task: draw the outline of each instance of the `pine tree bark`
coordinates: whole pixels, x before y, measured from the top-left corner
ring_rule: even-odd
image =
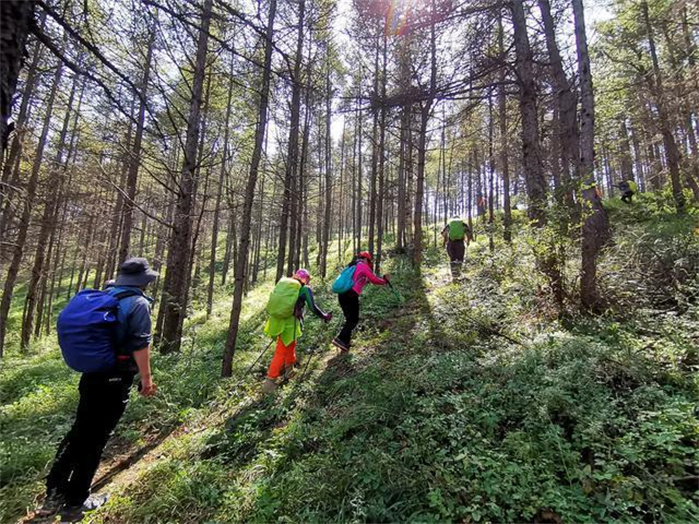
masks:
[[[533,70],[533,57],[527,33],[526,21],[523,5],[523,0],[511,0],[511,6],[513,18],[515,50],[519,89],[519,101],[521,117],[523,157],[523,166],[529,201],[529,217],[537,227],[543,226],[546,220],[546,182],[544,177],[539,144],[539,129],[536,104],[536,87]]]
[[[596,270],[597,257],[609,235],[609,228],[607,215],[595,186],[594,167],[594,97],[582,0],[572,0],[575,25],[575,34],[581,95],[580,168],[581,177],[583,182],[583,197],[588,206],[585,216],[582,229],[581,303],[585,309],[592,310],[599,308],[600,302],[597,289]]]
[[[0,357],[3,356],[7,322],[15,285],[23,255],[30,223],[32,209],[38,185],[39,175],[49,131],[49,125],[53,112],[53,108],[63,72],[63,64],[59,64],[54,74],[51,90],[47,101],[44,122],[38,144],[22,207],[22,213],[19,220],[18,231],[12,258],[8,270],[4,285],[2,299],[0,303]]]
[[[416,189],[413,221],[414,225],[414,238],[413,263],[417,266],[421,265],[423,246],[422,218],[424,199],[425,171],[427,136],[427,128],[436,91],[437,77],[437,53],[435,20],[430,26],[430,83],[426,99],[421,102],[419,135],[418,140]],[[431,12],[436,14],[436,0],[431,0]]]
[[[673,197],[675,201],[675,205],[678,212],[684,212],[685,202],[680,176],[680,154],[671,127],[665,100],[663,77],[660,69],[653,30],[650,19],[648,5],[646,0],[642,0],[641,8],[651,56],[653,72],[653,78],[651,82],[651,86],[655,99],[658,123],[663,140],[665,159],[670,173]]]
[[[277,264],[276,280],[280,279],[284,273],[284,267],[286,259],[286,253],[287,239],[291,240],[296,231],[290,231],[290,219],[295,218],[290,216],[293,205],[295,180],[298,166],[300,113],[301,107],[301,68],[303,57],[304,27],[305,19],[305,0],[300,0],[295,60],[292,75],[292,90],[290,124],[284,189],[281,215],[280,220],[278,257]]]
[[[379,112],[378,177],[378,198],[376,211],[377,217],[377,237],[375,271],[380,272],[382,255],[384,229],[384,209],[386,169],[386,124],[387,110],[385,102],[386,98],[387,72],[387,36],[384,31],[382,51],[382,67],[380,83],[381,87],[380,100],[381,106]]]
[[[549,0],[538,0],[539,9],[541,13],[544,29],[545,38],[556,92],[556,104],[558,116],[558,140],[560,144],[561,178],[561,200],[568,206],[573,206],[573,193],[571,183],[578,176],[579,162],[578,145],[579,141],[576,117],[576,109],[577,101],[574,93],[563,69],[563,65],[556,38],[555,26]]]
[[[44,200],[44,206],[32,269],[27,289],[24,308],[25,312],[21,332],[21,349],[26,350],[32,337],[37,301],[37,293],[45,277],[44,272],[44,263],[48,256],[49,239],[55,230],[56,225],[55,216],[61,204],[61,182],[65,161],[64,156],[68,131],[71,120],[73,107],[78,81],[77,74],[73,79],[72,85],[58,141],[55,159],[49,169],[49,175],[46,181],[47,194]]]
[[[331,129],[332,107],[332,89],[330,73],[330,59],[328,52],[328,57],[326,61],[326,91],[325,132],[325,180],[324,219],[322,237],[322,255],[320,267],[321,278],[325,278],[327,273],[327,262],[329,243],[331,220],[332,192],[332,144]]]
[[[511,242],[512,238],[512,221],[510,191],[510,177],[508,151],[509,153],[507,114],[507,103],[505,89],[505,84],[507,72],[505,67],[502,67],[500,74],[500,84],[498,88],[499,135],[500,140],[499,149],[500,168],[503,184],[504,231],[503,232],[503,237],[506,242]],[[505,61],[504,34],[502,23],[502,12],[498,19],[498,43],[499,53],[503,62]]]
[[[16,121],[16,127],[8,155],[4,158],[0,156],[0,161],[3,165],[0,187],[0,238],[5,238],[5,229],[8,225],[5,219],[5,215],[9,210],[4,201],[7,195],[13,192],[19,169],[19,165],[23,147],[23,143],[26,138],[27,126],[30,116],[30,109],[35,96],[35,90],[38,77],[39,63],[43,54],[44,47],[37,42],[34,48],[32,60],[28,71],[19,111]]]
[[[245,267],[248,253],[250,238],[251,214],[254,200],[260,162],[262,156],[267,120],[271,72],[271,62],[273,49],[274,23],[276,12],[277,0],[270,0],[266,36],[264,63],[261,84],[257,123],[255,131],[255,141],[241,218],[240,237],[240,246],[236,260],[235,283],[233,301],[225,350],[222,363],[222,377],[228,377],[232,376],[232,367],[236,346],[242,303],[245,278]]]
[[[32,26],[35,7],[35,0],[3,0],[0,4],[0,160],[5,159],[5,150],[7,145],[9,132],[8,121],[11,115],[12,103],[20,71],[23,64],[27,38]],[[0,342],[0,352],[2,347]]]
[[[142,142],[145,124],[146,100],[155,40],[156,30],[154,24],[150,29],[148,45],[140,87],[139,106],[133,145],[128,160],[128,171],[126,193],[123,203],[122,233],[118,261],[119,266],[129,257],[131,248],[130,244],[133,225],[133,216],[141,157]]]
[[[163,324],[159,339],[162,353],[178,351],[180,347],[187,293],[186,285],[191,269],[192,212],[194,208],[194,193],[196,185],[195,173],[198,161],[197,155],[204,79],[206,70],[206,59],[213,0],[205,0],[203,10],[197,45],[197,49],[192,87],[192,96],[188,116],[182,175],[178,185],[177,204],[169,250],[163,293]]]
[[[221,203],[224,189],[224,182],[227,176],[227,170],[229,150],[229,137],[230,131],[229,126],[232,107],[233,82],[235,58],[231,53],[230,75],[231,79],[228,86],[223,147],[223,153],[217,188],[215,206],[213,218],[211,244],[209,266],[209,279],[207,291],[207,317],[211,315],[213,303],[214,285],[215,278],[216,260]]]

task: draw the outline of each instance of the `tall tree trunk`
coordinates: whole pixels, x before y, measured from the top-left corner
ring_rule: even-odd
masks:
[[[61,131],[59,136],[55,159],[49,170],[49,174],[46,184],[47,191],[34,260],[28,285],[25,301],[25,313],[21,333],[21,349],[26,350],[29,344],[33,331],[34,318],[37,301],[37,293],[44,276],[44,265],[47,255],[49,237],[53,234],[56,225],[55,214],[61,203],[61,176],[64,171],[63,166],[66,161],[64,157],[67,136],[71,119],[78,79],[77,74],[73,79],[72,85]]]
[[[305,0],[299,0],[299,15],[296,50],[292,80],[292,93],[290,122],[285,179],[280,226],[280,230],[276,280],[280,279],[283,275],[286,256],[286,247],[290,216],[294,197],[293,190],[297,169],[299,149],[298,139],[299,135],[301,96],[301,68],[303,57],[304,27],[305,17]]]
[[[655,98],[655,102],[660,130],[663,140],[666,161],[670,173],[673,197],[678,212],[683,212],[685,205],[685,200],[680,179],[680,155],[671,127],[665,103],[664,87],[662,74],[660,70],[654,36],[649,14],[647,0],[642,0],[641,6],[653,67],[653,78],[651,85]]]
[[[369,190],[369,208],[368,231],[368,249],[370,253],[374,254],[376,226],[377,184],[379,149],[379,141],[378,137],[379,125],[379,109],[376,105],[376,101],[372,101],[372,115],[373,119],[371,141],[372,152],[371,161],[371,174]],[[374,67],[374,82],[373,93],[378,97],[379,87],[379,53],[378,34],[377,32]]]
[[[330,73],[330,60],[329,53],[326,62],[326,103],[325,126],[325,179],[324,220],[322,236],[322,255],[320,267],[321,278],[325,278],[327,273],[327,261],[331,221],[332,191],[332,142],[331,129],[332,107],[332,89]]]
[[[360,251],[362,247],[362,222],[363,205],[362,207],[363,195],[362,193],[363,167],[362,140],[363,136],[363,114],[358,102],[357,101],[358,106],[357,111],[358,117],[358,162],[357,183],[356,212],[356,232],[357,246],[355,251]],[[358,89],[361,89],[361,85],[358,83]]]
[[[224,182],[227,176],[227,171],[229,148],[229,126],[232,107],[233,81],[234,72],[235,56],[231,53],[230,74],[230,79],[228,87],[227,99],[223,148],[223,152],[216,195],[216,200],[213,218],[212,233],[209,266],[209,279],[207,293],[207,317],[211,315],[213,303],[214,286],[216,263],[216,255],[218,239],[219,224],[221,203],[224,186]]]
[[[15,285],[22,259],[31,217],[31,213],[38,185],[39,173],[48,136],[51,117],[63,70],[63,65],[59,64],[55,72],[51,89],[46,105],[46,112],[42,129],[33,163],[32,170],[27,184],[25,196],[22,206],[22,213],[20,217],[13,255],[8,270],[4,285],[2,299],[0,303],[0,357],[3,356],[8,316]]]
[[[251,214],[253,205],[260,161],[261,160],[267,122],[273,45],[274,22],[277,4],[277,0],[270,0],[266,37],[264,63],[260,93],[257,124],[255,131],[255,143],[251,159],[250,169],[241,219],[240,247],[236,260],[235,283],[233,301],[225,350],[222,365],[222,377],[230,377],[232,373],[232,367],[238,334],[245,279],[245,269],[250,239]]]
[[[146,100],[155,40],[156,30],[154,23],[151,27],[143,73],[141,80],[139,99],[140,100],[134,140],[128,161],[129,165],[126,192],[126,197],[123,201],[122,238],[118,258],[119,266],[127,259],[130,253],[131,232],[133,225],[133,212],[138,180],[138,175],[141,159],[142,140],[145,122]]]
[[[182,175],[178,185],[177,205],[169,248],[168,259],[163,292],[164,298],[161,306],[164,310],[162,331],[160,335],[161,351],[165,353],[176,351],[180,349],[182,326],[186,304],[187,290],[185,286],[191,269],[190,263],[192,228],[192,212],[194,208],[194,193],[196,185],[195,173],[198,162],[197,155],[203,87],[206,70],[207,47],[213,0],[205,0],[202,14],[201,25],[198,37],[196,58],[187,128]]]
[[[27,37],[32,28],[35,5],[35,0],[3,0],[0,4],[0,160],[4,159],[9,132],[8,123],[11,113],[13,99],[19,75],[24,59]],[[1,338],[4,333],[4,328],[2,328]],[[0,356],[2,346],[0,342]]]
[[[522,123],[523,166],[529,201],[529,218],[539,227],[544,225],[546,218],[546,182],[543,172],[543,166],[541,160],[536,102],[536,87],[533,70],[533,57],[527,33],[526,21],[523,5],[523,0],[512,0],[511,5],[513,20],[516,57],[516,67],[518,75],[519,91],[519,101]]]
[[[488,173],[489,177],[488,184],[488,224],[489,246],[490,251],[493,252],[495,248],[494,239],[494,229],[495,225],[494,212],[494,173],[495,169],[494,144],[494,139],[493,137],[495,124],[493,118],[493,103],[492,96],[489,94],[488,101],[489,114],[488,127],[488,145],[489,155],[488,162],[489,166]]]
[[[44,48],[38,41],[34,48],[32,61],[28,70],[21,102],[16,122],[16,127],[9,152],[3,164],[0,186],[0,238],[5,238],[5,229],[8,225],[5,220],[5,214],[7,210],[4,204],[4,200],[7,194],[14,191],[14,183],[9,182],[16,179],[18,174],[23,145],[28,129],[27,124],[29,120],[31,104],[33,100],[38,76],[38,65],[43,53]],[[0,155],[0,165],[4,157]]]
[[[573,206],[571,179],[571,171],[576,178],[579,167],[579,158],[578,146],[579,140],[576,119],[576,107],[577,103],[575,95],[565,73],[556,38],[555,26],[551,11],[549,0],[537,0],[543,21],[545,38],[556,92],[556,106],[558,110],[558,140],[561,146],[560,151],[562,182],[562,201],[568,206]]]
[[[422,221],[426,154],[427,138],[427,128],[436,91],[437,73],[437,53],[435,20],[430,26],[430,85],[427,99],[421,102],[420,123],[418,142],[417,176],[414,215],[413,221],[414,225],[414,240],[413,263],[417,266],[421,265],[422,258],[423,242]],[[431,0],[431,13],[436,15],[436,0]]]
[[[379,123],[378,166],[378,199],[376,211],[377,217],[377,237],[375,269],[379,273],[381,265],[384,230],[384,212],[385,186],[385,164],[386,154],[385,150],[386,140],[386,115],[387,111],[385,102],[386,98],[387,72],[387,36],[384,31],[382,51],[381,94],[381,102]]]
[[[498,88],[499,133],[500,143],[500,169],[503,182],[504,233],[503,231],[503,237],[506,242],[511,242],[512,236],[512,222],[510,192],[510,179],[508,154],[509,150],[507,122],[507,105],[505,89],[506,74],[507,76],[506,68],[502,67],[500,75],[500,84]],[[502,24],[502,12],[498,19],[498,41],[499,53],[503,61],[505,60],[504,36],[504,32]]]
[[[580,168],[583,185],[583,196],[589,207],[585,215],[582,231],[581,303],[585,309],[596,309],[599,305],[596,281],[596,264],[598,255],[609,235],[607,214],[595,189],[594,164],[594,98],[582,0],[572,0],[575,23],[575,34],[581,95],[581,127]]]

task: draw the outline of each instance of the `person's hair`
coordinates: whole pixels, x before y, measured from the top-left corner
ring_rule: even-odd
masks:
[[[348,266],[349,267],[355,266],[358,262],[360,258],[358,255],[354,255]]]

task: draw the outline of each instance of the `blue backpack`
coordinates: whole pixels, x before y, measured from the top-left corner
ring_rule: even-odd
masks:
[[[104,291],[88,289],[81,291],[74,296],[59,316],[57,322],[58,341],[65,361],[73,370],[84,373],[105,371],[113,367],[116,363],[116,350],[118,319],[117,312],[120,299],[136,294],[135,292],[127,291],[114,295]]]
[[[356,269],[356,264],[346,267],[335,280],[332,285],[332,291],[337,294],[342,294],[350,290],[354,285],[354,281],[353,277]]]

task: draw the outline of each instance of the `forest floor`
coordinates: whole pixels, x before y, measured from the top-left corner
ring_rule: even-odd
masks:
[[[309,316],[299,347],[300,366],[296,377],[265,398],[258,391],[273,349],[254,364],[267,342],[261,333],[269,281],[250,291],[233,379],[218,379],[231,299],[223,289],[211,318],[196,312],[188,323],[182,353],[155,357],[154,368],[160,394],[151,400],[134,396],[98,474],[96,489],[111,495],[107,506],[84,517],[83,522],[344,522],[355,521],[566,522],[633,521],[690,522],[699,520],[699,379],[695,354],[699,341],[699,282],[694,259],[699,253],[697,214],[677,218],[656,201],[628,209],[612,205],[615,239],[600,266],[600,283],[610,305],[605,316],[581,317],[571,305],[557,312],[534,266],[532,240],[520,234],[511,248],[499,242],[492,254],[482,233],[470,249],[462,278],[452,282],[444,253],[433,249],[418,273],[403,256],[390,255],[383,270],[391,273],[398,293],[371,286],[362,298],[362,319],[351,355],[341,357],[329,344],[342,316],[327,283],[313,281],[319,305],[336,313],[330,327]],[[77,399],[77,374],[67,371],[52,340],[45,340],[26,355],[9,355],[0,375],[2,459],[1,522],[12,522],[31,511],[40,500],[42,480],[59,440],[68,429]],[[571,261],[564,272],[573,283],[577,269]]]

